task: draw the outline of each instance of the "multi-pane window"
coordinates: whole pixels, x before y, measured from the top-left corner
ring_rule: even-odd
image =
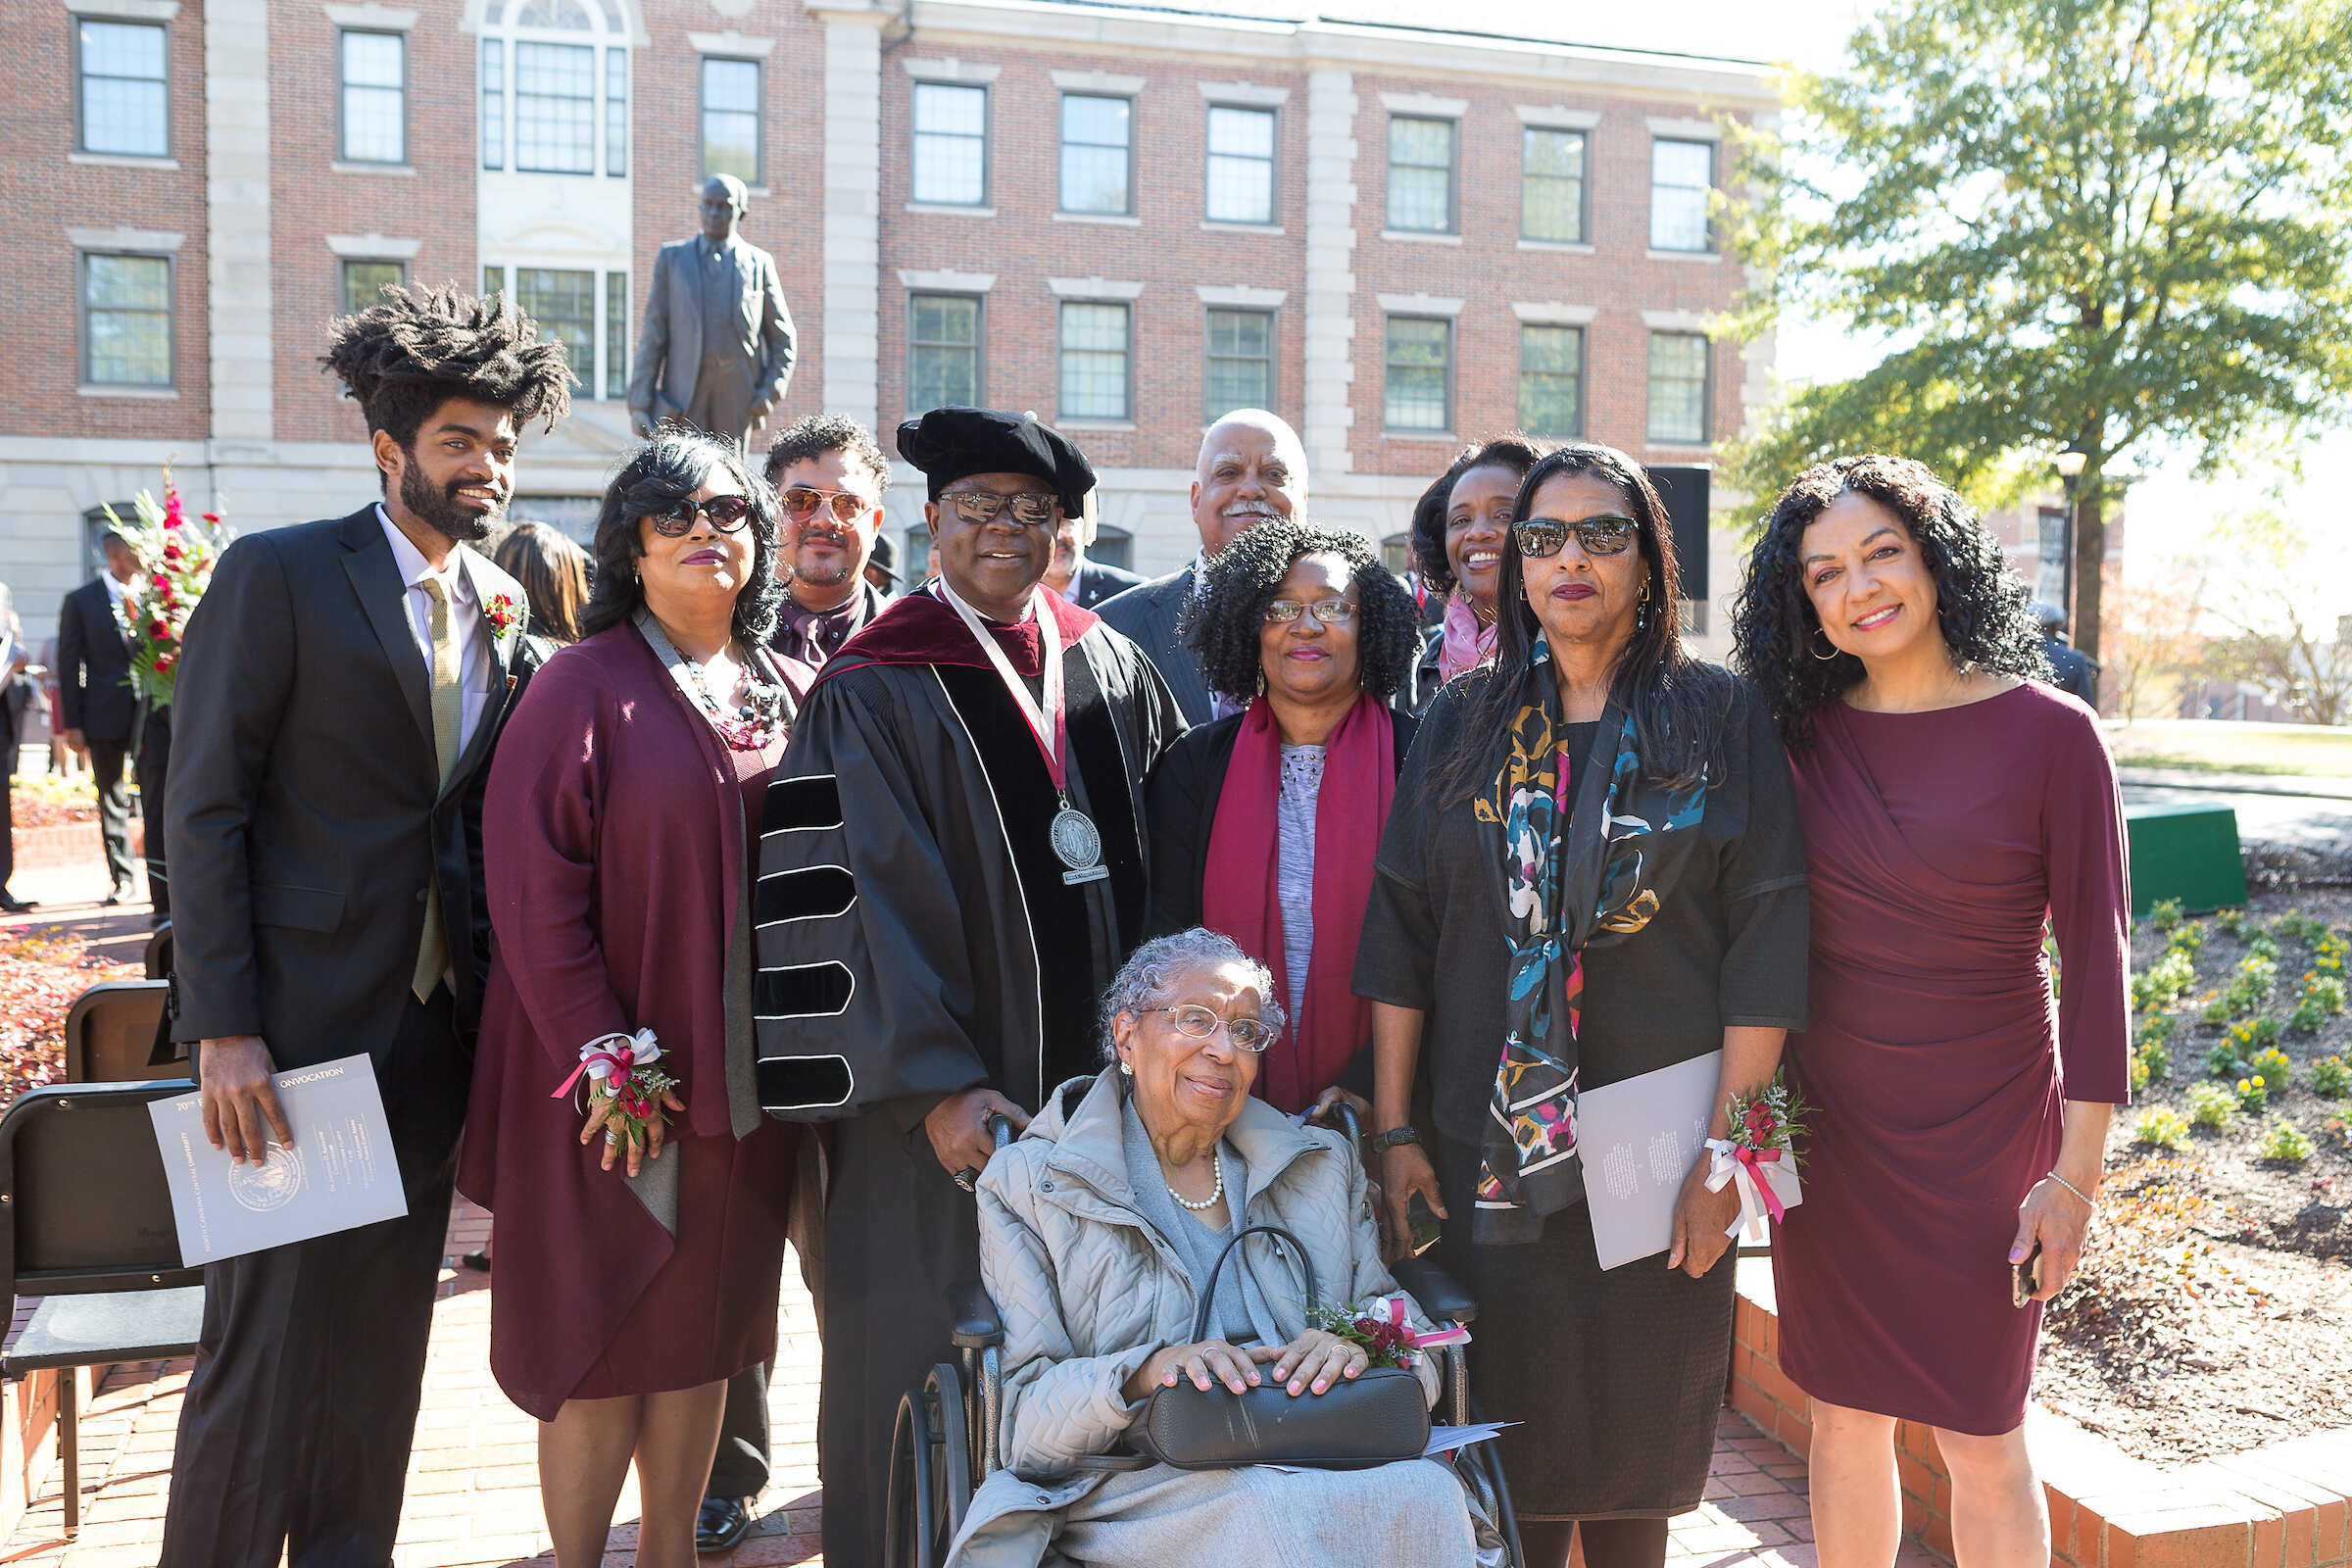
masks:
[[[1384,423],[1390,429],[1411,431],[1445,431],[1451,427],[1450,398],[1452,321],[1442,318],[1392,317],[1386,322]]]
[[[1059,205],[1062,212],[1124,215],[1130,212],[1130,179],[1133,102],[1127,98],[1069,93],[1061,98]]]
[[[749,185],[760,184],[760,113],[761,68],[759,61],[707,57],[701,61],[702,104],[702,175],[732,174]]]
[[[591,46],[517,40],[514,46],[514,167],[519,172],[593,174],[596,168],[597,51]]]
[[[564,343],[568,367],[584,394],[592,396],[598,379],[595,374],[597,338],[597,274],[591,270],[570,270],[518,267],[514,269],[514,302],[521,311],[536,321],[542,334]]]
[[[1708,226],[1708,196],[1712,178],[1714,148],[1710,142],[1663,139],[1653,141],[1650,244],[1652,249],[1703,253],[1711,247]]]
[[[1059,308],[1059,416],[1064,418],[1122,420],[1129,418],[1130,308],[1127,304],[1063,301]]]
[[[91,385],[164,388],[172,385],[172,313],[171,308],[172,264],[168,257],[90,253],[82,256],[83,381]]]
[[[346,259],[340,262],[340,296],[342,312],[349,313],[363,311],[380,302],[382,288],[388,285],[401,285],[407,282],[407,265],[401,261]]]
[[[1533,240],[1571,243],[1584,241],[1584,203],[1587,138],[1584,131],[1529,126],[1523,130],[1522,237]]]
[[[1205,217],[1214,222],[1272,223],[1275,213],[1274,175],[1276,114],[1267,110],[1213,105],[1208,108]]]
[[[1206,353],[1203,420],[1206,424],[1239,408],[1270,408],[1273,400],[1273,316],[1267,311],[1211,308],[1206,314],[1205,330]]]
[[[344,161],[395,165],[406,164],[406,36],[398,33],[346,30],[339,34],[340,105],[340,158]]]
[[[625,397],[629,370],[626,349],[628,307],[628,277],[627,272],[615,270],[606,274],[606,315],[604,334],[604,397],[618,400]]]
[[[936,408],[978,406],[980,394],[979,365],[982,304],[977,297],[940,294],[913,294],[908,301],[908,383],[906,413],[912,416]]]
[[[1707,439],[1707,401],[1709,374],[1709,341],[1703,334],[1655,332],[1649,338],[1647,440],[1656,443],[1703,445]]]
[[[987,193],[986,134],[988,90],[984,86],[917,81],[912,90],[912,165],[911,199],[917,202],[968,206],[983,206]]]
[[[169,155],[167,30],[164,25],[76,19],[77,142],[80,152],[162,157]]]
[[[499,170],[505,167],[506,85],[505,74],[505,44],[501,39],[485,38],[481,43],[480,89],[480,114],[481,163],[484,170]]]
[[[606,50],[606,173],[615,177],[626,176],[628,169],[627,145],[628,104],[628,57],[625,49],[614,47]]]
[[[1390,118],[1388,132],[1387,228],[1396,232],[1449,232],[1453,227],[1453,181],[1456,123],[1452,119],[1399,116]]]
[[[1583,330],[1573,325],[1522,324],[1520,332],[1519,425],[1530,434],[1557,439],[1580,437],[1583,432]]]

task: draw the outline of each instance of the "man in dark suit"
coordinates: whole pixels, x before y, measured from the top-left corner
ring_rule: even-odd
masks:
[[[1298,436],[1281,416],[1263,410],[1239,410],[1222,416],[1203,436],[1190,497],[1201,548],[1192,564],[1179,570],[1123,592],[1101,606],[1101,617],[1143,649],[1174,695],[1189,724],[1201,725],[1221,714],[1203,679],[1198,658],[1180,641],[1180,619],[1195,598],[1200,571],[1240,532],[1270,517],[1290,517],[1305,505],[1308,485],[1307,462]]]
[[[39,688],[27,673],[29,661],[17,624],[11,592],[5,583],[0,583],[0,745],[6,746],[0,769],[0,912],[25,913],[37,906],[34,902],[20,900],[7,890],[13,873],[13,840],[12,786],[18,763],[24,715],[42,701]]]
[[[474,551],[511,499],[519,427],[566,412],[568,375],[560,344],[535,340],[525,320],[452,288],[387,291],[383,302],[339,323],[325,359],[365,413],[384,498],[343,516],[245,536],[225,551],[188,627],[178,671],[166,829],[178,907],[172,1033],[194,1049],[207,1136],[234,1159],[258,1164],[293,1137],[270,1074],[363,1053],[371,1058],[407,1200],[407,1216],[208,1265],[202,1341],[181,1412],[161,1562],[167,1568],[381,1568],[390,1562],[414,1429],[487,958],[488,919],[481,879],[480,804],[494,742],[530,670],[522,589]]]
[[[795,333],[772,255],[743,240],[737,231],[749,199],[742,181],[722,173],[705,182],[701,194],[702,233],[664,246],[658,252],[626,401],[638,435],[647,437],[663,418],[675,417],[746,445],[783,400],[795,357]]]
[[[1095,543],[1099,530],[1099,490],[1091,490],[1086,496],[1082,516],[1064,516],[1056,528],[1053,558],[1043,580],[1045,586],[1082,608],[1095,609],[1126,590],[1143,584],[1147,579],[1137,573],[1089,559],[1086,552]]]
[[[101,836],[113,887],[104,904],[118,906],[134,896],[124,763],[135,754],[145,709],[128,682],[129,653],[119,616],[120,606],[139,575],[139,560],[128,541],[111,530],[102,537],[106,568],[98,577],[67,594],[61,603],[58,644],[58,672],[63,739],[91,765],[97,790]]]
[[[2053,670],[2051,685],[2076,697],[2097,711],[2099,665],[2065,640],[2066,613],[2063,609],[2046,601],[2034,601],[2028,607],[2043,633],[2045,654]]]

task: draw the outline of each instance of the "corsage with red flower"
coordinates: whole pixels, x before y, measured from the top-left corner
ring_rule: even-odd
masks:
[[[1741,1211],[1725,1234],[1756,1245],[1768,1240],[1767,1221],[1782,1221],[1788,1208],[1802,1202],[1794,1142],[1803,1135],[1807,1108],[1789,1085],[1784,1068],[1762,1089],[1733,1095],[1728,1102],[1731,1137],[1705,1141],[1712,1159],[1705,1186],[1713,1193],[1736,1183]]]
[[[658,1157],[662,1130],[667,1121],[663,1111],[686,1108],[676,1095],[677,1080],[658,1064],[663,1054],[653,1030],[640,1028],[632,1035],[609,1034],[581,1046],[579,1066],[552,1093],[551,1099],[566,1099],[585,1081],[587,1122],[580,1139],[585,1144],[602,1127],[606,1147],[603,1168],[610,1169],[617,1152],[626,1151],[633,1176],[642,1157]]]
[[[1369,1367],[1413,1368],[1417,1351],[1469,1342],[1468,1329],[1458,1326],[1417,1332],[1410,1322],[1405,1296],[1369,1298],[1352,1311],[1328,1303],[1318,1304],[1307,1313],[1310,1325],[1365,1349]]]
[[[483,607],[483,613],[493,628],[496,635],[504,635],[517,627],[522,617],[522,608],[513,596],[500,592],[490,597]]]

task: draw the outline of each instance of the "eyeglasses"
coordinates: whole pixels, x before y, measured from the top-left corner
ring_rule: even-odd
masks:
[[[963,522],[977,527],[993,522],[1009,509],[1012,519],[1027,526],[1050,527],[1055,522],[1059,510],[1059,497],[1050,492],[1026,491],[1005,495],[975,491],[956,491],[942,496]]]
[[[1280,1031],[1259,1017],[1246,1016],[1225,1021],[1210,1008],[1198,1003],[1170,1007],[1140,1009],[1145,1013],[1165,1012],[1179,1034],[1191,1039],[1205,1041],[1212,1039],[1221,1023],[1233,1045],[1241,1051],[1252,1054],[1262,1053],[1274,1043]]]
[[[699,515],[708,519],[716,531],[729,534],[742,528],[751,514],[752,502],[742,495],[723,495],[702,503],[688,497],[660,510],[647,514],[657,533],[664,537],[680,537],[691,531]]]
[[[825,490],[808,486],[796,485],[783,490],[780,500],[785,514],[794,522],[806,522],[814,516],[821,507],[829,507],[834,518],[844,524],[854,523],[872,510],[874,505],[870,499],[856,492]]]
[[[1600,515],[1570,523],[1547,517],[1531,517],[1516,524],[1513,530],[1522,557],[1546,560],[1559,554],[1572,531],[1582,549],[1590,556],[1613,556],[1626,552],[1640,532],[1636,519],[1621,515]]]
[[[1341,598],[1332,598],[1309,603],[1281,599],[1272,600],[1264,607],[1263,619],[1268,626],[1296,623],[1304,613],[1324,627],[1348,625],[1354,619],[1358,607]]]

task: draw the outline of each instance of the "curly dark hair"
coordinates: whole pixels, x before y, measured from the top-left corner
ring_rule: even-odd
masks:
[[[1648,593],[1646,611],[1620,656],[1611,697],[1630,710],[1645,775],[1672,787],[1685,787],[1712,768],[1720,774],[1725,722],[1736,688],[1729,674],[1691,655],[1681,640],[1679,571],[1668,512],[1643,468],[1626,454],[1607,446],[1583,442],[1563,444],[1544,457],[1526,473],[1514,502],[1513,516],[1527,517],[1543,485],[1554,477],[1589,474],[1617,488],[1636,523]],[[1497,590],[1497,656],[1491,670],[1461,677],[1465,734],[1483,743],[1463,747],[1442,764],[1435,780],[1437,800],[1448,804],[1468,799],[1494,782],[1495,761],[1484,740],[1504,736],[1516,715],[1542,626],[1525,594],[1525,573],[1516,528],[1505,535]]]
[[[1955,662],[1990,672],[2046,680],[2050,675],[2040,631],[2029,612],[2029,590],[2010,574],[2001,548],[1959,495],[1917,460],[1876,454],[1839,459],[1805,471],[1781,494],[1762,522],[1733,617],[1734,666],[1764,694],[1786,746],[1799,751],[1810,743],[1811,716],[1864,677],[1860,660],[1843,652],[1820,658],[1826,640],[1804,585],[1800,553],[1804,532],[1840,494],[1868,497],[1898,519],[1919,547],[1935,582],[1938,627]]]
[[[495,296],[486,299],[467,294],[453,283],[435,289],[386,285],[379,303],[331,322],[329,347],[318,363],[337,375],[361,409],[370,431],[383,430],[410,454],[422,421],[445,401],[460,397],[509,408],[518,429],[539,418],[549,428],[568,411],[572,377],[561,341],[540,337],[535,322]]]
[[[816,458],[830,452],[840,452],[849,466],[863,468],[874,477],[877,497],[887,489],[890,477],[889,463],[871,431],[849,415],[817,414],[803,416],[783,431],[768,448],[763,472],[768,484],[780,487],[782,474],[793,463]]]
[[[593,592],[580,613],[581,636],[589,636],[632,619],[644,599],[638,569],[639,520],[696,493],[715,469],[724,469],[752,504],[747,525],[755,547],[751,581],[738,595],[733,615],[732,636],[748,649],[762,646],[772,630],[786,590],[778,579],[779,522],[774,492],[747,467],[739,444],[675,421],[666,423],[625,460],[606,490],[592,541],[595,567]]]
[[[1357,624],[1358,685],[1374,697],[1385,701],[1403,686],[1413,668],[1421,644],[1417,610],[1411,595],[1361,535],[1294,518],[1266,520],[1243,532],[1209,563],[1204,586],[1183,617],[1178,634],[1200,658],[1208,687],[1245,704],[1262,689],[1262,614],[1288,571],[1302,556],[1335,554],[1347,562],[1359,601]]]
[[[1446,548],[1451,489],[1464,473],[1490,466],[1509,468],[1523,477],[1550,448],[1518,431],[1509,431],[1480,446],[1466,446],[1415,505],[1410,527],[1410,541],[1421,584],[1432,594],[1441,597],[1450,595],[1457,585]]]

